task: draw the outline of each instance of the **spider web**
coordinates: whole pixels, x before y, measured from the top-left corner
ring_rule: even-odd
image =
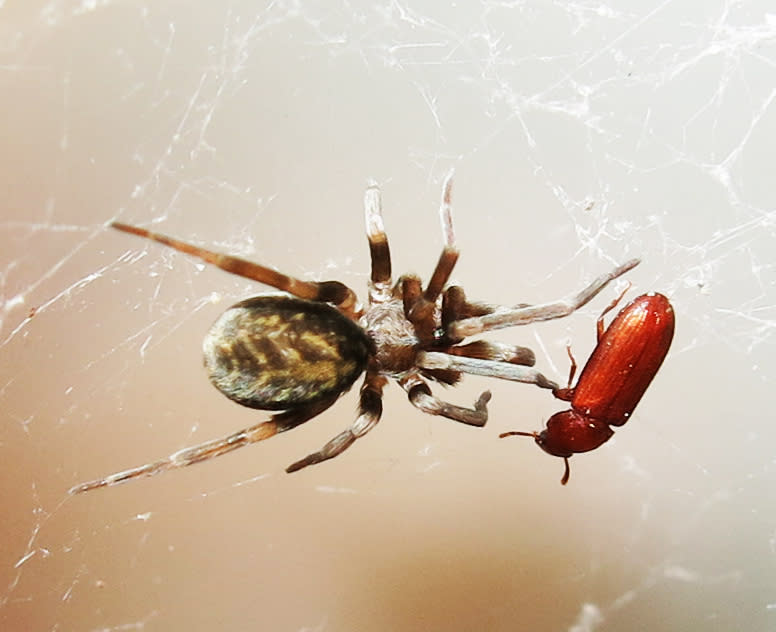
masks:
[[[375,3],[66,1],[0,2],[0,113],[3,207],[0,217],[0,450],[4,512],[0,566],[0,623],[7,630],[472,630],[772,630],[776,624],[776,526],[771,398],[776,317],[774,238],[773,138],[776,133],[776,12],[769,2],[663,2],[641,8],[610,2]],[[152,479],[75,497],[65,495],[73,484],[145,462],[256,422],[262,413],[234,406],[209,386],[201,368],[200,340],[221,309],[263,289],[163,248],[105,228],[117,218],[314,279],[340,278],[364,296],[368,263],[360,200],[369,177],[380,182],[395,271],[429,274],[442,244],[436,213],[442,176],[455,167],[454,219],[462,256],[454,276],[473,298],[501,303],[540,302],[565,296],[617,262],[640,255],[630,296],[654,289],[670,296],[677,311],[677,334],[668,360],[630,422],[602,450],[574,458],[569,486],[558,485],[563,466],[527,441],[496,439],[506,429],[534,430],[564,405],[532,387],[472,378],[437,394],[468,406],[485,387],[493,391],[489,425],[482,431],[420,414],[392,384],[380,426],[335,461],[288,476],[282,468],[322,445],[354,419],[353,393],[304,428],[219,459]],[[613,288],[570,319],[501,333],[493,338],[534,347],[541,370],[562,383],[567,372],[566,341],[583,360],[593,346],[595,317],[616,292]]]

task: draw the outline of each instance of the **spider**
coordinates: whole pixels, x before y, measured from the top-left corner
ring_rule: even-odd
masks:
[[[204,363],[214,386],[230,399],[250,408],[280,412],[249,428],[178,451],[166,458],[72,487],[71,495],[194,464],[290,430],[324,412],[365,372],[360,392],[359,413],[354,423],[316,451],[288,466],[287,473],[336,457],[375,426],[382,415],[382,391],[390,377],[405,390],[412,405],[425,412],[481,428],[487,422],[490,391],[482,392],[471,409],[443,401],[432,395],[429,380],[452,386],[466,373],[532,384],[555,391],[559,386],[534,368],[535,356],[529,348],[479,340],[464,342],[467,337],[497,329],[563,317],[585,305],[613,280],[639,264],[633,259],[596,278],[590,285],[567,299],[539,305],[500,306],[468,301],[461,286],[446,285],[460,254],[455,245],[450,202],[452,183],[451,174],[444,181],[440,213],[444,246],[426,287],[416,275],[407,274],[392,282],[390,250],[383,224],[380,191],[376,184],[369,184],[364,197],[366,229],[371,261],[367,306],[360,306],[352,289],[337,281],[311,282],[297,279],[241,258],[220,254],[141,228],[114,222],[112,228],[150,239],[199,258],[226,271],[273,287],[285,293],[258,295],[231,306],[216,321],[203,341]]]

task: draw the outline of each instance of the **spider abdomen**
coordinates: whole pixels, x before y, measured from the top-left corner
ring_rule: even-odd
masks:
[[[296,408],[346,391],[366,367],[371,348],[369,340],[359,326],[330,305],[281,295],[268,295],[250,298],[234,305],[224,312],[212,326],[203,343],[204,360],[211,382],[227,397],[247,407],[268,410],[284,410]]]

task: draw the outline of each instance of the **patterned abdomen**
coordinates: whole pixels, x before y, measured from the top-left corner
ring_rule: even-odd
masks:
[[[269,410],[285,410],[299,407],[346,391],[366,367],[371,347],[370,341],[359,326],[330,305],[279,295],[253,297],[234,305],[224,312],[213,325],[203,343],[204,360],[211,382],[227,397],[247,407]]]

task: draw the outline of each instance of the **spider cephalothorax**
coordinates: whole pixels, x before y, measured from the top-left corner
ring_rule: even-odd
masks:
[[[634,259],[597,278],[587,288],[565,300],[539,305],[498,306],[468,301],[461,287],[446,285],[459,256],[455,246],[450,205],[451,177],[445,181],[440,211],[445,247],[426,287],[415,275],[403,275],[395,284],[392,279],[390,252],[383,226],[379,189],[374,184],[365,191],[365,217],[371,260],[368,300],[365,306],[358,305],[354,291],[338,281],[306,282],[246,260],[205,250],[169,237],[121,223],[112,223],[113,228],[159,242],[236,274],[282,290],[284,295],[262,295],[242,301],[226,310],[211,328],[204,342],[205,364],[212,382],[223,394],[246,407],[279,412],[250,428],[176,452],[167,458],[79,485],[69,491],[77,493],[196,463],[291,429],[322,413],[365,372],[360,392],[359,415],[353,424],[317,451],[287,467],[288,473],[337,456],[378,422],[382,413],[382,389],[390,378],[398,382],[407,393],[411,403],[424,412],[475,426],[486,424],[489,391],[482,392],[472,408],[451,404],[433,396],[428,379],[454,385],[465,373],[534,384],[545,389],[558,389],[558,385],[533,368],[534,355],[531,349],[487,341],[464,342],[466,338],[487,331],[566,316],[591,300],[605,285],[639,263]]]

